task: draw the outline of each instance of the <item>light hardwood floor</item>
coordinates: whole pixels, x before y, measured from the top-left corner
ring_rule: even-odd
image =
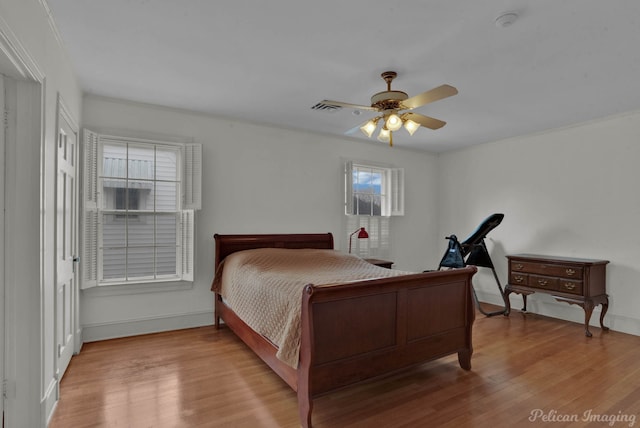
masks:
[[[582,325],[515,311],[510,317],[477,317],[474,326],[474,352],[471,372],[459,368],[456,356],[446,357],[391,376],[344,389],[314,400],[313,423],[316,428],[339,427],[550,427],[608,426],[619,427],[640,426],[640,337],[592,328],[593,338],[585,338]],[[80,354],[74,357],[61,383],[61,398],[49,428],[113,427],[299,427],[296,394],[226,328],[204,327],[86,344]]]

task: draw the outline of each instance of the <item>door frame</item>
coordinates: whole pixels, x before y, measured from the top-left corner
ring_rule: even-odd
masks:
[[[5,202],[5,121],[4,117],[5,101],[4,76],[0,73],[0,111],[2,114],[2,120],[0,134],[0,307],[2,315],[0,317],[0,382],[2,382],[2,396],[0,396],[0,412],[2,419],[2,427],[4,428],[4,422],[5,384],[5,315],[6,313],[5,300],[5,218],[4,214]]]
[[[47,414],[40,403],[44,390],[42,373],[44,361],[43,315],[41,307],[43,296],[44,255],[41,250],[44,242],[44,215],[42,211],[44,200],[44,139],[45,75],[4,19],[0,19],[0,73],[4,75],[5,97],[5,106],[10,112],[7,118],[3,111],[3,122],[8,124],[4,142],[5,156],[2,168],[4,184],[3,262],[4,266],[4,308],[3,312],[4,334],[0,336],[3,341],[3,387],[5,391],[3,423],[7,426],[46,426]],[[17,192],[15,181],[27,180],[22,189],[28,191]],[[33,376],[34,372],[41,375]]]

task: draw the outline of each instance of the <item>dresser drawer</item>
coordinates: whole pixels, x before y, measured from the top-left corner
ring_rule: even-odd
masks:
[[[558,278],[545,276],[535,275],[531,274],[529,277],[529,286],[532,287],[547,290],[557,290],[558,284]]]
[[[511,272],[510,275],[509,283],[516,285],[528,285],[528,274],[513,272]]]
[[[583,282],[578,280],[562,279],[562,278],[558,280],[558,286],[557,290],[563,292],[579,295],[583,295]]]
[[[511,264],[511,270],[513,271],[538,274],[549,276],[554,276],[573,279],[583,279],[583,268],[578,266],[574,266],[555,264],[542,263],[538,262],[514,261]]]

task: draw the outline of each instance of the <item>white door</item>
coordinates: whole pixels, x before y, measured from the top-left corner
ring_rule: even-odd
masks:
[[[57,143],[57,183],[56,204],[57,208],[56,219],[56,295],[55,310],[56,314],[55,323],[57,370],[58,381],[62,378],[73,354],[75,339],[74,335],[77,288],[77,276],[76,272],[77,258],[77,185],[76,174],[78,154],[78,136],[59,104]]]

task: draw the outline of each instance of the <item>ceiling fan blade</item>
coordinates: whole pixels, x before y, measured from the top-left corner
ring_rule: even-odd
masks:
[[[338,101],[328,100],[323,100],[318,104],[322,104],[331,106],[335,106],[351,108],[359,110],[364,110],[377,111],[377,109],[373,107],[369,106],[359,105],[348,103]]]
[[[366,122],[364,122],[344,132],[344,135],[350,136],[357,133],[360,129]]]
[[[407,109],[413,109],[435,101],[436,101],[458,94],[458,90],[454,87],[446,84],[435,88],[402,101],[402,105]]]
[[[406,113],[401,116],[405,119],[411,120],[419,124],[424,127],[434,130],[438,129],[444,126],[446,122],[434,118],[419,114],[411,112]]]

